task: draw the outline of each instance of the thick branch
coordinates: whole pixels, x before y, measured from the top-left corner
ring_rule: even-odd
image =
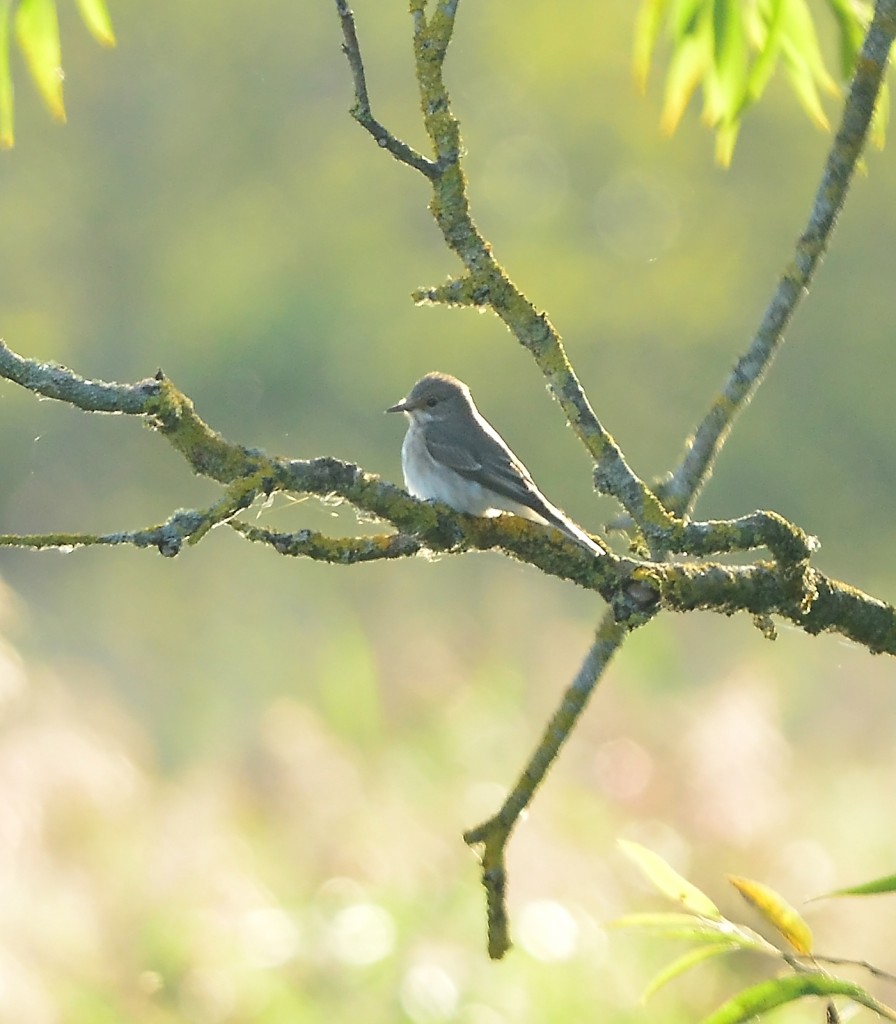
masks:
[[[358,538],[335,538],[307,529],[289,533],[271,531],[236,520],[232,520],[228,523],[234,530],[250,541],[268,544],[281,554],[297,557],[305,557],[334,564],[351,565],[369,561],[407,557],[419,553],[423,546],[419,538],[400,533]]]
[[[86,411],[110,413],[140,414],[146,411],[148,401],[158,396],[162,386],[160,378],[147,379],[130,385],[85,379],[62,365],[24,358],[13,351],[0,338],[0,375],[39,395],[60,400]]]

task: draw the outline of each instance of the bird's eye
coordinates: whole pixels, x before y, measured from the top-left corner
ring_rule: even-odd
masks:
[[[436,397],[431,397],[426,400],[426,407],[432,408],[436,406],[438,401]]]

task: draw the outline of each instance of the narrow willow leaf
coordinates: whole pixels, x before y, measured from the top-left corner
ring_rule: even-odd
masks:
[[[889,123],[890,105],[890,97],[889,88],[886,82],[882,82],[875,107],[873,113],[869,131],[869,136],[872,143],[877,149],[883,149],[886,139],[886,131]]]
[[[858,10],[850,0],[828,0],[828,4],[837,23],[839,34],[840,68],[842,78],[846,80],[851,76],[855,63],[855,58],[861,47],[865,32],[865,28],[860,17]]]
[[[800,55],[795,53],[788,41],[784,39],[782,46],[785,67],[792,86],[801,105],[812,121],[824,131],[830,131],[830,124],[822,106],[815,81],[805,62]]]
[[[836,890],[814,899],[855,895],[870,895],[896,892],[896,875],[891,875],[853,886]]]
[[[618,845],[626,856],[637,865],[657,890],[689,912],[703,917],[721,920],[722,916],[715,904],[700,890],[680,875],[662,858],[656,853],[637,843],[625,840],[619,840]]]
[[[730,166],[740,126],[740,118],[730,123],[722,123],[716,127],[715,158],[720,167],[726,168]]]
[[[784,32],[795,53],[799,54],[810,72],[817,86],[829,94],[835,96],[839,95],[839,88],[827,69],[821,51],[816,32],[812,15],[805,0],[784,0]]]
[[[896,1011],[876,1000],[858,985],[822,974],[813,973],[784,977],[760,983],[741,992],[703,1020],[700,1024],[742,1024],[755,1019],[777,1007],[807,996],[823,996],[842,995],[869,1008],[885,1019],[896,1020]]]
[[[655,993],[659,989],[682,974],[706,960],[716,956],[733,952],[742,948],[734,944],[713,944],[699,947],[690,951],[674,961],[655,975],[642,994],[641,1001],[646,1003]]]
[[[710,124],[717,125],[722,121],[735,122],[742,106],[746,87],[747,71],[747,43],[741,4],[736,0],[714,0],[712,25],[713,33],[713,99],[712,110],[706,110],[711,116]]]
[[[801,954],[808,954],[812,951],[813,939],[811,929],[799,913],[776,892],[770,887],[762,883],[738,876],[729,875],[728,879],[740,893],[769,923],[773,925],[794,949]]]
[[[780,951],[751,929],[735,925],[726,919],[716,920],[695,917],[689,914],[677,913],[643,913],[624,916],[611,922],[609,927],[638,929],[662,938],[691,940],[702,945],[715,945],[736,946],[740,949],[757,952],[779,957]]]
[[[732,930],[737,927],[727,922],[720,922],[683,913],[640,913],[623,916],[610,922],[610,926],[616,928],[636,928],[664,938],[687,939],[705,943],[732,942]]]
[[[707,5],[712,3],[712,0],[676,0],[671,17],[671,25],[673,40],[677,49],[681,42],[697,30],[703,12]]]
[[[83,21],[95,39],[103,45],[110,47],[115,46],[116,41],[110,18],[106,7],[105,0],[77,0],[78,7]]]
[[[0,149],[8,149],[14,145],[14,92],[9,59],[10,43],[11,0],[0,0]]]
[[[696,87],[704,76],[710,59],[706,41],[698,37],[691,36],[679,44],[671,59],[665,85],[664,100],[660,121],[662,131],[670,136],[676,129]]]
[[[748,74],[745,89],[746,103],[753,103],[761,96],[773,72],[779,56],[784,22],[783,16],[784,0],[772,0],[768,7],[768,19],[764,39],[758,47],[757,55]]]
[[[653,55],[660,28],[670,0],[643,0],[636,17],[634,33],[633,52],[633,73],[638,86],[643,92],[646,87]]]
[[[33,79],[45,103],[54,117],[61,121],[65,121],[62,87],[63,77],[62,71],[58,19],[54,0],[19,0],[15,14],[15,25],[17,41],[25,57]]]

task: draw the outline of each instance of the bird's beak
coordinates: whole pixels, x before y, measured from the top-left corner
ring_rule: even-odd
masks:
[[[404,412],[408,411],[408,407],[406,403],[406,399],[402,399],[402,400],[385,410],[386,413]]]

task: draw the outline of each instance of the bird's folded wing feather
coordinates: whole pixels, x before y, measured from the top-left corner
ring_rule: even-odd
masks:
[[[474,450],[467,445],[458,444],[444,438],[434,441],[427,436],[426,446],[433,459],[447,466],[465,478],[478,483],[513,501],[529,506],[532,500],[534,485],[526,468],[502,445],[488,437],[483,437]]]

